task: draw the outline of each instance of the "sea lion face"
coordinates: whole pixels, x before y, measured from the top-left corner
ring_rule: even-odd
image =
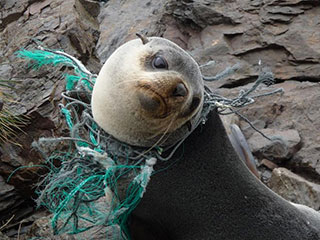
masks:
[[[100,127],[119,140],[136,146],[168,145],[176,141],[188,131],[187,122],[194,123],[202,107],[203,99],[203,80],[198,65],[191,56],[178,46],[172,42],[163,38],[151,37],[145,44],[139,39],[130,41],[118,48],[107,60],[99,74],[94,87],[92,97],[92,105],[93,117]]]

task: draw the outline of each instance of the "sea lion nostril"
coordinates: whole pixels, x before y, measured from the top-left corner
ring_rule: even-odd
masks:
[[[183,96],[183,97],[187,95],[188,93],[188,92],[184,84],[182,83],[178,83],[174,90],[172,94],[172,96],[178,97],[179,96]]]

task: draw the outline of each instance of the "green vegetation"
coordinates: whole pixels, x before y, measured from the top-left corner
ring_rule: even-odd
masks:
[[[10,95],[5,92],[5,89],[12,88],[12,86],[8,84],[10,80],[1,80],[0,78],[0,144],[7,142],[9,142],[13,144],[20,145],[14,140],[18,133],[22,131],[22,127],[26,125],[28,122],[28,117],[26,116],[17,116],[12,113],[9,109],[7,109],[5,102],[9,102],[10,100]]]

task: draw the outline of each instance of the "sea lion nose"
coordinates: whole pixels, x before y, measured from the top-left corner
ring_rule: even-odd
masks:
[[[172,96],[177,97],[181,96],[183,97],[187,96],[188,92],[187,88],[186,87],[183,83],[178,83],[175,87],[172,93]]]

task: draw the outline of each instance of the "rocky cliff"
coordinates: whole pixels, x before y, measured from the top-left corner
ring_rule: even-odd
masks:
[[[316,0],[163,0],[156,1],[138,0],[111,0],[107,1],[89,0],[1,0],[0,5],[0,79],[9,80],[10,88],[0,88],[1,99],[4,93],[10,97],[4,100],[4,108],[8,109],[18,116],[27,115],[29,119],[23,128],[13,140],[17,143],[3,142],[0,147],[0,239],[21,236],[30,230],[30,225],[38,218],[46,213],[35,209],[32,201],[34,185],[45,171],[40,165],[44,162],[39,154],[31,148],[32,141],[42,136],[62,136],[66,129],[58,107],[65,84],[62,74],[67,69],[53,68],[31,69],[27,63],[16,57],[15,52],[20,49],[33,49],[39,44],[52,49],[60,49],[78,58],[93,72],[98,73],[103,63],[118,46],[135,37],[135,33],[142,31],[148,36],[162,36],[175,42],[188,51],[200,65],[212,60],[216,63],[203,69],[204,75],[213,75],[236,63],[240,63],[240,68],[236,73],[221,81],[210,83],[210,87],[221,94],[231,96],[238,93],[239,89],[248,88],[258,75],[262,68],[268,68],[275,74],[275,87],[281,87],[286,91],[283,95],[263,98],[241,112],[263,132],[273,135],[279,135],[289,142],[289,153],[279,156],[268,145],[261,136],[251,129],[246,122],[240,119],[239,123],[247,138],[254,154],[258,161],[263,181],[280,194],[291,201],[303,203],[319,210],[320,152],[320,2]],[[20,166],[38,166],[19,169],[11,178],[10,174]],[[10,175],[10,181],[6,181]]]

